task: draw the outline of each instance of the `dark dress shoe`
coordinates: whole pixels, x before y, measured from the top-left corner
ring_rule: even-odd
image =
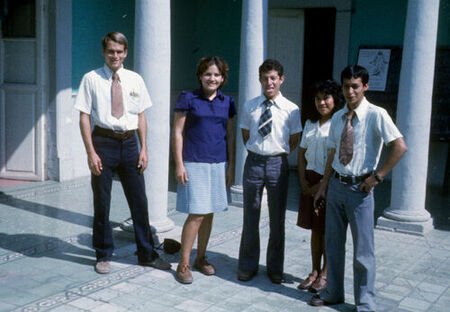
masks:
[[[157,269],[164,270],[168,270],[171,268],[171,264],[163,259],[159,257],[151,261],[138,261],[138,264],[142,266],[149,266]]]
[[[325,306],[337,304],[343,303],[345,301],[331,302],[325,301],[324,299],[320,298],[320,295],[316,294],[318,295],[315,295],[310,299],[309,304],[312,306]]]
[[[285,282],[285,280],[283,276],[283,274],[276,274],[268,273],[268,275],[272,283],[276,284],[280,284],[284,282]]]
[[[249,271],[239,270],[238,273],[238,280],[243,281],[249,281],[258,273],[254,271]]]

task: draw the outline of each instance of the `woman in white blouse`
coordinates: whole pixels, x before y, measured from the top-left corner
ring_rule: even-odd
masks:
[[[297,225],[303,228],[311,229],[311,246],[312,270],[308,277],[298,286],[299,289],[308,290],[312,292],[319,292],[326,287],[327,265],[325,254],[325,203],[322,202],[319,209],[314,209],[313,203],[314,195],[318,190],[324,171],[328,153],[326,144],[331,122],[331,118],[335,111],[343,107],[344,101],[339,84],[332,80],[320,81],[314,85],[313,89],[315,109],[305,124],[298,155],[298,171],[301,187],[301,192]]]

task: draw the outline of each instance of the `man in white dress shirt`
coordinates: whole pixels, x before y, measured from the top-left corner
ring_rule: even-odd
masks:
[[[284,249],[285,233],[285,219],[288,183],[288,172],[289,168],[287,157],[297,146],[302,128],[301,124],[299,107],[284,97],[280,91],[280,86],[284,81],[283,68],[279,61],[268,59],[259,67],[259,80],[263,89],[263,94],[246,102],[242,111],[240,123],[243,140],[248,152],[244,168],[243,179],[244,212],[243,229],[240,247],[238,279],[242,281],[249,281],[258,272],[260,251],[259,224],[262,197],[264,186],[267,190],[270,223],[270,234],[267,252],[267,273],[271,281],[278,284],[283,282]]]
[[[344,302],[344,278],[346,233],[349,224],[353,239],[354,256],[353,258],[355,311],[376,311],[375,294],[374,214],[374,204],[373,189],[399,161],[407,149],[401,134],[386,111],[382,108],[368,102],[364,95],[369,86],[369,74],[364,67],[357,65],[345,67],[341,74],[341,80],[346,106],[333,115],[327,145],[330,150],[322,183],[314,198],[316,207],[318,200],[326,196],[326,223],[325,230],[326,252],[328,264],[327,288],[318,295],[311,298],[310,304],[314,306],[328,305]],[[377,170],[383,142],[391,148],[386,159]]]
[[[103,52],[105,60],[105,65],[84,75],[80,85],[75,103],[75,108],[80,111],[80,128],[88,158],[94,202],[93,245],[96,252],[97,261],[95,267],[96,272],[101,274],[110,273],[110,262],[114,248],[112,230],[109,220],[112,181],[113,175],[116,171],[120,178],[133,220],[138,260],[139,264],[166,270],[170,269],[170,264],[159,257],[156,251],[149,223],[147,202],[143,172],[147,167],[148,159],[146,138],[147,128],[144,110],[149,108],[152,104],[143,79],[136,73],[123,68],[123,62],[127,55],[127,39],[123,34],[116,32],[105,34],[102,40]],[[136,131],[139,139],[140,149],[137,140]]]

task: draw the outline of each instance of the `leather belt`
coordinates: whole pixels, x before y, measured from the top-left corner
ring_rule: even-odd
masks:
[[[121,131],[116,131],[109,129],[103,128],[96,126],[94,129],[93,134],[105,137],[111,138],[122,141],[127,139],[131,137],[135,134],[135,130]]]
[[[273,157],[285,157],[289,155],[286,153],[282,153],[271,155],[263,155],[255,153],[251,151],[248,151],[248,155],[255,159],[265,159]]]
[[[372,172],[366,174],[361,176],[354,176],[346,175],[342,175],[336,172],[335,171],[333,175],[338,179],[340,183],[345,184],[355,184],[361,182],[362,182],[367,178],[372,175]]]

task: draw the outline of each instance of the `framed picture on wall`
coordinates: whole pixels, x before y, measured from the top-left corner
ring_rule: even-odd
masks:
[[[390,49],[359,49],[358,58],[357,64],[363,66],[368,70],[369,74],[369,91],[385,91],[390,59],[391,51]]]

